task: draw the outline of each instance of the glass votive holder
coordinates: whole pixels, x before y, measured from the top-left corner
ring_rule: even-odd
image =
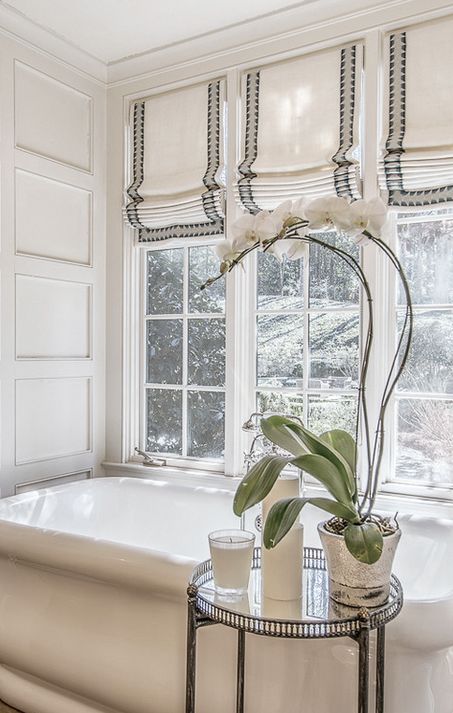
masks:
[[[217,594],[227,597],[242,597],[247,591],[249,582],[255,539],[254,533],[243,530],[218,530],[209,534],[209,542],[213,573],[214,584]]]

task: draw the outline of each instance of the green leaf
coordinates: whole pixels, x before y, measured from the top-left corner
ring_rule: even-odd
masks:
[[[263,535],[263,541],[266,549],[271,549],[277,545],[289,531],[296,520],[305,504],[310,500],[306,498],[288,498],[276,502],[272,507],[266,519]]]
[[[329,459],[321,455],[313,454],[309,454],[292,459],[292,463],[301,469],[313,476],[324,485],[324,486],[337,501],[353,509],[353,504],[349,486],[348,476],[344,472],[344,470],[340,471]]]
[[[354,438],[346,431],[339,429],[333,429],[321,434],[320,439],[339,453],[345,460],[350,467],[351,479],[351,485],[354,494],[356,490],[356,484],[354,476],[356,465],[356,444]]]
[[[279,456],[268,455],[264,457],[253,466],[238,486],[233,503],[233,511],[238,517],[246,510],[260,502],[268,495],[283,468],[290,462],[290,459]]]
[[[264,546],[268,549],[275,547],[289,531],[297,519],[302,509],[306,504],[310,504],[341,518],[348,520],[358,521],[358,515],[355,509],[350,509],[335,501],[324,498],[287,498],[279,501],[273,505],[266,519],[263,537]]]
[[[372,564],[378,561],[382,553],[383,547],[383,536],[377,525],[369,522],[359,524],[349,524],[346,528],[344,532],[345,543],[349,551],[358,561],[368,564]]]
[[[314,454],[320,455],[332,462],[336,467],[344,476],[351,498],[355,493],[355,485],[353,473],[348,463],[341,454],[327,443],[321,439],[304,427],[288,419],[286,425],[292,432],[296,434],[309,451]]]
[[[310,504],[315,506],[339,518],[352,523],[359,523],[360,519],[359,515],[355,507],[351,508],[340,503],[326,498],[310,498]]]
[[[276,415],[262,419],[260,425],[262,431],[266,438],[284,450],[297,456],[307,453],[307,449],[303,442],[298,435],[289,428],[288,424],[297,425],[295,421],[281,416]]]

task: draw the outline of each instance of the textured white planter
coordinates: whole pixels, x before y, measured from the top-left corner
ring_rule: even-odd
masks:
[[[401,534],[400,530],[383,538],[384,543],[382,555],[378,561],[371,565],[360,562],[353,557],[347,548],[343,536],[328,532],[324,527],[324,521],[318,525],[318,531],[324,551],[330,580],[330,595],[332,599],[342,604],[357,607],[363,606],[372,607],[384,604],[388,598],[389,594],[390,579],[395,553]]]

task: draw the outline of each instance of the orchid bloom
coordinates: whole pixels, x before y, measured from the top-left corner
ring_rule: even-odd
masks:
[[[234,244],[229,240],[224,240],[216,245],[215,244],[214,250],[221,262],[220,267],[220,272],[222,273],[228,270],[232,263],[238,256],[240,252]]]
[[[283,227],[285,222],[293,216],[292,209],[292,200],[287,200],[282,203],[275,208],[271,213],[271,217],[274,223],[275,236],[283,229]]]
[[[350,206],[347,199],[334,196],[332,197],[326,197],[315,199],[309,203],[305,210],[305,214],[311,229],[335,228],[339,230],[348,230],[350,226]]]
[[[267,250],[268,252],[281,261],[285,257],[290,260],[297,260],[308,255],[308,244],[302,240],[290,238],[292,239],[281,239],[272,244]]]
[[[376,198],[370,201],[358,200],[350,205],[351,224],[349,230],[358,233],[362,233],[366,230],[374,237],[380,237],[381,231],[387,219],[387,213],[386,206],[380,198]],[[366,236],[361,237],[366,238]]]
[[[266,211],[262,211],[255,215],[248,213],[243,215],[231,225],[231,232],[233,236],[233,248],[239,252],[257,243],[261,243],[275,236],[275,225],[270,213]]]

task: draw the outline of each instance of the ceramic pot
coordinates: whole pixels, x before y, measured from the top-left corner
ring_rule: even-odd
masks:
[[[318,525],[318,530],[326,559],[330,588],[330,597],[335,601],[351,607],[375,607],[384,604],[389,597],[390,579],[395,553],[401,534],[400,530],[383,538],[383,551],[379,560],[371,565],[357,561],[348,550],[342,535],[332,533],[326,530],[323,522]]]

